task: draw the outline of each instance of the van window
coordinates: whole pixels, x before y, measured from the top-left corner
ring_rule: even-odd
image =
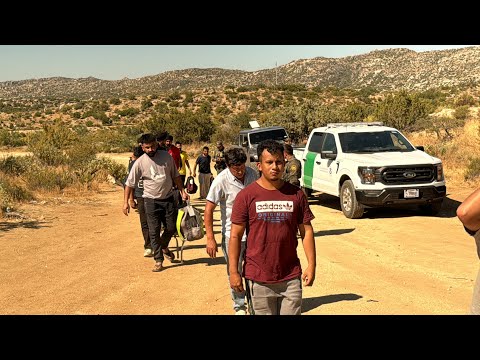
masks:
[[[275,140],[278,141],[283,141],[287,136],[287,132],[283,129],[277,129],[273,130],[257,132],[254,132],[250,134],[250,143],[253,144],[258,144],[262,141],[269,139]]]

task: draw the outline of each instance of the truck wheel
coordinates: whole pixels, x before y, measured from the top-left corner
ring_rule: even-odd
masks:
[[[307,198],[309,198],[310,197],[312,193],[312,189],[308,188],[301,186],[303,187],[301,187]]]
[[[436,215],[440,212],[443,202],[443,198],[442,201],[426,205],[420,205],[420,209],[424,214],[429,215]]]
[[[353,219],[362,218],[364,211],[364,206],[358,202],[356,198],[354,186],[351,180],[346,180],[342,185],[340,193],[340,201],[342,210],[344,214],[347,218]]]

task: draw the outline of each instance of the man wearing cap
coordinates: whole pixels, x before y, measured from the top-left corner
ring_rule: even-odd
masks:
[[[222,171],[227,168],[227,165],[225,159],[225,150],[222,141],[217,141],[217,149],[214,153],[213,160],[215,163],[214,167],[217,172],[217,175]]]
[[[286,161],[285,170],[282,179],[286,182],[288,182],[295,186],[300,187],[300,182],[299,180],[302,174],[302,166],[299,160],[294,156],[293,151],[293,147],[288,144],[284,144],[284,156]]]

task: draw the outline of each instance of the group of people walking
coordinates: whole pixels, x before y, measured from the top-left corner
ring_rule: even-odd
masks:
[[[227,264],[227,273],[230,284],[234,310],[236,315],[255,314],[301,314],[302,285],[311,287],[315,278],[315,246],[311,221],[314,217],[304,194],[299,187],[283,180],[291,178],[294,183],[298,167],[283,144],[268,139],[258,146],[258,173],[252,168],[246,166],[247,158],[243,149],[234,147],[225,150],[222,142],[217,142],[217,149],[211,158],[208,147],[204,147],[192,170],[188,162],[188,155],[181,150],[181,143],[175,143],[179,153],[178,167],[171,149],[173,140],[163,133],[157,137],[147,133],[139,139],[140,145],[135,148],[125,185],[123,211],[126,216],[132,207],[139,210],[145,251],[143,256],[153,256],[155,263],[153,272],[163,271],[164,258],[174,261],[174,254],[168,248],[169,241],[175,232],[175,207],[173,192],[178,190],[183,201],[189,200],[189,195],[184,190],[186,170],[195,178],[197,167],[199,172],[200,199],[206,199],[204,217],[207,244],[206,251],[211,258],[216,257],[218,247],[213,230],[213,212],[219,204],[222,228],[220,245]],[[308,263],[307,268],[302,272],[297,254],[298,234],[302,240]],[[285,172],[286,158],[291,162],[289,175]],[[210,169],[212,161],[217,173],[215,179]]]
[[[311,222],[314,218],[305,195],[300,188],[301,162],[294,157],[292,146],[271,140],[262,141],[257,148],[258,161],[256,165],[258,172],[246,165],[247,156],[243,149],[236,147],[225,149],[222,142],[217,142],[217,148],[212,157],[206,145],[191,168],[188,155],[182,148],[182,144],[178,140],[173,146],[173,137],[164,132],[158,136],[144,134],[138,139],[139,145],[134,148],[125,184],[123,211],[126,216],[132,207],[138,210],[144,243],[144,256],[155,258],[154,272],[162,271],[165,258],[174,263],[175,257],[168,244],[176,231],[175,226],[178,202],[191,199],[184,189],[188,169],[189,175],[195,177],[198,169],[200,190],[199,198],[205,200],[204,220],[206,235],[206,252],[211,259],[217,257],[218,247],[213,228],[215,207],[220,206],[221,224],[220,246],[226,261],[234,312],[238,315],[255,314],[280,314],[297,315],[301,313],[302,287],[314,285],[316,262],[316,250]],[[457,215],[468,233],[474,237],[480,257],[480,188],[468,197],[457,209]],[[471,314],[480,314],[480,271],[474,287],[471,308]],[[302,242],[308,265],[303,271],[296,251],[299,237]],[[210,166],[212,162],[217,173],[214,179]],[[179,199],[175,200],[176,193]]]

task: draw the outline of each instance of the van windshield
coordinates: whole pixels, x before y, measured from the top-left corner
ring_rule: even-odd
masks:
[[[397,131],[384,131],[380,132],[354,132],[340,133],[339,137],[343,153],[354,153],[377,152],[392,152],[399,151],[401,152],[414,151],[415,149],[402,134]]]
[[[252,144],[258,144],[262,141],[269,139],[272,139],[278,141],[284,141],[287,136],[286,131],[283,129],[277,129],[273,130],[265,131],[261,132],[257,132],[249,134],[250,142]]]

